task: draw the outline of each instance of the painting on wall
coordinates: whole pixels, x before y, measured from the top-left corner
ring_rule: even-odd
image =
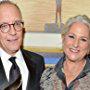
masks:
[[[18,4],[21,9],[23,17],[23,18],[25,22],[26,31],[44,31],[46,26],[50,27],[50,25],[53,26],[55,22],[56,24],[58,20],[57,19],[60,19],[60,22],[61,21],[61,17],[58,18],[58,15],[60,15],[61,10],[60,6],[61,8],[61,0],[19,0],[21,1],[15,0],[11,0]]]
[[[26,33],[25,41],[24,45],[26,49],[27,48],[32,51],[44,53],[46,53],[42,55],[45,55],[46,63],[53,64],[54,61],[58,60],[57,55],[61,52],[62,48],[61,49],[62,44],[60,32],[59,33],[60,28],[58,28],[61,22],[65,23],[67,20],[67,19],[76,15],[82,14],[86,14],[86,15],[90,16],[90,0],[83,0],[83,3],[82,0],[50,0],[11,0],[18,4],[21,9],[23,17],[25,23]],[[47,62],[51,60],[52,62]],[[49,57],[50,55],[51,57],[51,58]],[[41,33],[36,33],[39,32]],[[47,57],[46,55],[47,52]],[[54,57],[55,54],[55,59]],[[82,5],[81,3],[82,1]],[[35,33],[32,33],[33,32]],[[43,33],[44,32],[46,33]]]

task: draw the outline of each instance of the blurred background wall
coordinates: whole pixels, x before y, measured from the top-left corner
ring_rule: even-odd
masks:
[[[56,4],[55,0],[10,0],[18,4],[20,7],[22,11],[23,15],[23,17],[25,21],[26,30],[29,31],[44,31],[44,27],[45,23],[48,23],[55,22],[55,16]],[[85,14],[89,16],[90,16],[90,0],[62,0],[62,21],[63,23],[67,21],[66,20],[70,17],[80,14]]]
[[[58,61],[62,54],[61,55],[62,50],[62,46],[61,33],[60,33],[62,29],[57,29],[55,22],[56,3],[56,1],[54,0],[10,0],[12,1],[19,5],[20,8],[22,12],[23,17],[25,24],[26,32],[24,40],[24,48],[38,53],[44,56],[45,58],[45,63],[48,64],[54,64]],[[61,13],[62,23],[64,23],[66,22],[68,18],[73,17],[73,16],[81,14],[82,15],[84,14],[90,17],[90,0],[62,0],[62,4]],[[51,29],[49,30],[45,31],[47,30],[45,29]]]

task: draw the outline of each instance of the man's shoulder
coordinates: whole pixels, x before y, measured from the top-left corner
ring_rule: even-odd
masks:
[[[44,60],[43,56],[40,55],[34,52],[23,49],[21,49],[22,54],[27,57],[29,58],[27,59],[29,59],[36,63],[44,62]]]
[[[44,56],[41,56],[41,55],[34,52],[28,50],[22,49],[21,51],[25,54],[32,56],[42,57]]]

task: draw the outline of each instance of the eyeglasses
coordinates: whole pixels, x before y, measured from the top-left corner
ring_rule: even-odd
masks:
[[[16,31],[21,31],[24,27],[24,22],[20,21],[15,21],[13,24],[5,23],[1,24],[0,26],[0,30],[4,33],[6,33],[10,31],[11,27],[12,24],[13,26]]]

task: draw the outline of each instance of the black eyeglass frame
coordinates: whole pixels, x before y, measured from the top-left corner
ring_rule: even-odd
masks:
[[[6,33],[10,31],[11,27],[12,24],[13,26],[13,28],[17,31],[21,31],[24,27],[24,22],[22,21],[18,21],[20,20],[16,21],[15,22],[11,24],[7,23],[2,23],[0,26],[0,30],[4,33]],[[2,28],[6,28],[2,26],[4,25],[7,25],[8,27],[9,28],[5,30]],[[22,24],[21,25],[21,26],[22,27],[18,27],[18,25],[17,26],[16,28],[15,25],[17,24]],[[17,27],[19,28],[18,30]]]

